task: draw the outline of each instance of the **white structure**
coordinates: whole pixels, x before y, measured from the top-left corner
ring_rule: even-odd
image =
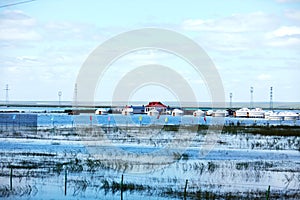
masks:
[[[289,111],[278,112],[274,112],[270,111],[265,113],[265,118],[271,120],[297,120],[299,117],[297,113]]]
[[[173,109],[171,115],[174,116],[183,116],[184,112],[182,110],[178,109],[174,109],[174,111]]]
[[[167,106],[160,102],[149,102],[149,104],[145,106],[145,113],[149,114],[148,113],[148,112],[154,109],[158,111],[160,113],[165,113],[167,110]]]
[[[206,110],[206,115],[209,116],[211,116],[213,114],[213,110],[208,110],[207,112]]]
[[[290,111],[286,111],[284,112],[280,112],[279,115],[283,116],[284,120],[297,120],[298,118],[298,114]]]
[[[277,112],[270,112],[266,115],[267,119],[272,120],[284,120],[284,116]]]
[[[199,109],[200,110],[197,110],[193,112],[193,116],[197,117],[201,117],[205,116],[205,112]]]
[[[122,111],[122,115],[129,115],[133,114],[133,108],[129,107],[125,107]]]
[[[265,118],[268,119],[269,119],[269,117],[272,113],[273,115],[273,111],[266,111],[265,114]]]
[[[148,114],[146,115],[151,116],[158,116],[159,115],[159,111],[155,110],[157,109],[152,109],[146,113]]]
[[[171,115],[172,114],[172,110],[166,110],[165,114],[167,115]]]
[[[95,112],[96,115],[107,115],[108,114],[106,109],[104,108],[98,108]]]
[[[251,109],[251,110],[247,108],[242,108],[236,111],[235,112],[235,117],[239,117],[256,118],[264,118],[265,116],[265,111],[264,111],[260,108]]]
[[[225,110],[216,110],[218,111],[214,111],[212,114],[212,116],[217,117],[224,117],[228,116],[228,112]]]
[[[265,116],[265,111],[264,111],[260,108],[257,108],[253,109],[249,111],[249,117],[252,118],[264,118]]]
[[[240,109],[235,111],[235,112],[234,116],[237,117],[249,117],[249,115],[250,109],[246,108],[242,108]]]

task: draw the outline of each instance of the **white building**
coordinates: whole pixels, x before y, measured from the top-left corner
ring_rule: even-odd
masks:
[[[235,111],[234,116],[237,117],[249,117],[249,115],[250,109],[246,108],[242,108],[240,109]]]
[[[193,116],[197,117],[201,117],[205,116],[205,112],[199,109],[200,110],[197,110],[193,112]]]
[[[171,115],[174,116],[183,116],[184,112],[182,110],[178,109],[174,109],[174,111],[173,109]]]
[[[104,108],[98,108],[95,112],[96,115],[107,115],[108,114],[106,109]]]
[[[216,110],[218,111],[214,111],[212,114],[213,117],[224,117],[228,116],[228,112],[225,110]]]
[[[159,111],[155,110],[157,109],[152,109],[146,113],[148,114],[146,115],[151,116],[158,116],[159,115]]]
[[[265,111],[264,111],[260,108],[256,108],[251,110],[250,109],[249,116],[251,118],[264,118],[265,116]]]
[[[126,106],[122,111],[122,115],[129,115],[133,114],[133,108],[132,107],[128,107]]]

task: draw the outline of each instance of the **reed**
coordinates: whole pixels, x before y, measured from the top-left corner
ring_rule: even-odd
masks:
[[[233,134],[245,133],[256,134],[267,136],[300,136],[300,126],[293,126],[279,125],[277,126],[224,126],[222,132],[222,133]]]

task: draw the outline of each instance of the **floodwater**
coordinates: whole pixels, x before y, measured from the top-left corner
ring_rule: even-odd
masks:
[[[264,135],[245,131],[217,133],[217,130],[197,130],[186,128],[175,130],[167,130],[159,126],[153,128],[148,124],[164,125],[166,116],[162,116],[158,119],[144,116],[142,120],[137,116],[124,117],[120,115],[113,116],[70,116],[58,114],[39,114],[37,127],[34,132],[23,130],[18,127],[8,127],[2,126],[0,141],[0,198],[11,199],[139,199],[241,199],[266,198],[266,193],[270,185],[269,198],[294,199],[299,199],[300,177],[300,145],[299,128],[294,133],[283,136],[277,133]],[[209,124],[214,121],[208,116],[205,122],[203,118],[194,118],[190,116],[173,118],[169,116],[168,124]],[[298,127],[299,121],[269,122],[263,119],[255,119],[256,126],[263,126],[267,123],[283,127],[290,131],[285,125],[292,127]],[[255,121],[248,119],[225,118],[225,124],[240,122],[245,125],[251,125]]]

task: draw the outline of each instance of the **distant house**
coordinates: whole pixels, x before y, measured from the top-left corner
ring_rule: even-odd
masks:
[[[205,112],[199,109],[193,112],[193,116],[198,117],[204,117],[205,116]]]
[[[173,116],[183,116],[184,112],[182,110],[178,109],[174,109],[171,114]]]
[[[168,107],[160,102],[149,102],[149,104],[145,106],[145,113],[149,113],[148,112],[155,109],[156,110],[160,113],[165,113]]]
[[[155,109],[151,109],[153,110],[148,111],[147,115],[152,116],[158,116],[159,114],[159,112]]]
[[[123,107],[122,114],[123,115],[129,115],[133,114],[133,108],[131,106],[127,106],[127,104],[124,109]]]
[[[237,117],[249,117],[249,115],[250,109],[246,108],[242,108],[240,109],[235,111],[234,116]]]
[[[224,117],[228,116],[228,112],[225,110],[217,110],[213,112],[212,115],[214,117]]]
[[[108,114],[107,109],[103,108],[98,108],[95,112],[96,115],[107,115]]]

